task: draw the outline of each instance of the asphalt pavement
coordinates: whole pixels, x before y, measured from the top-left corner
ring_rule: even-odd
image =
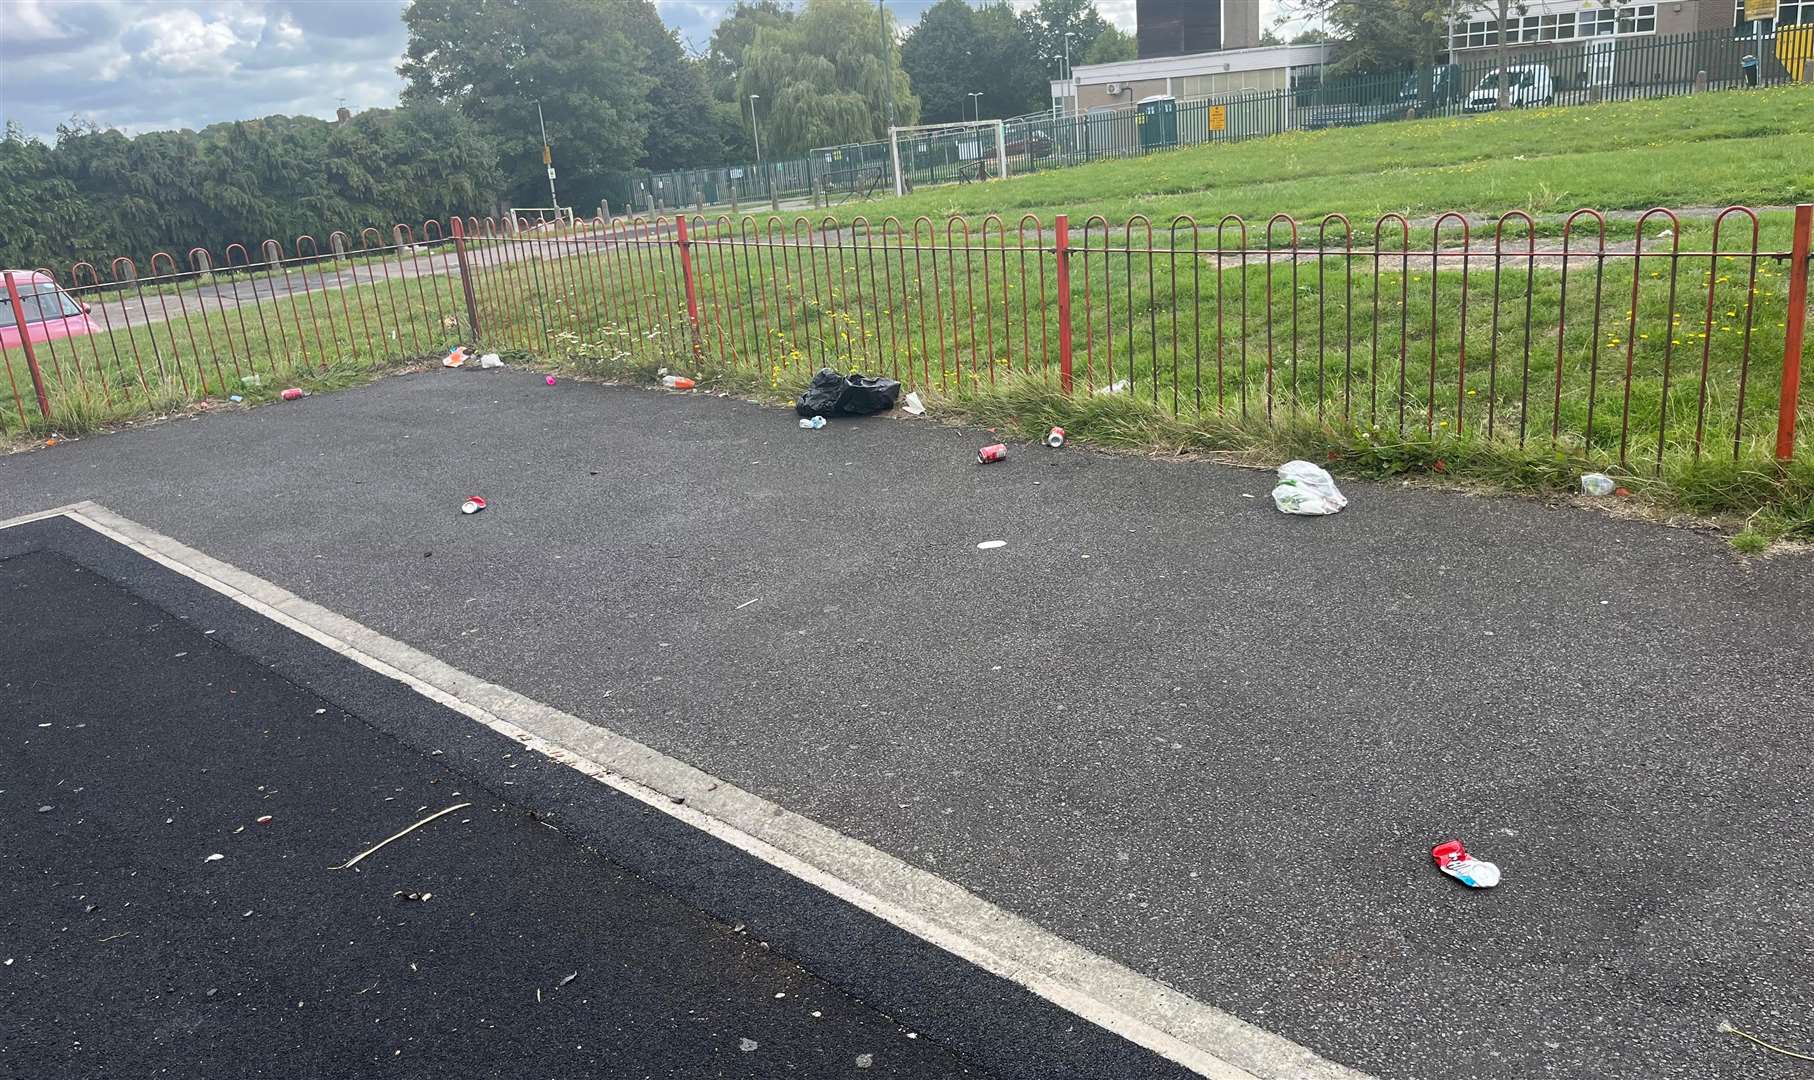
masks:
[[[701,395],[669,395],[492,372],[433,372],[245,413],[220,413],[0,460],[0,518],[88,497],[476,674],[615,729],[947,878],[1062,935],[1339,1061],[1385,1077],[1789,1077],[1797,1065],[1717,1032],[1721,1019],[1788,1046],[1814,1044],[1814,856],[1809,855],[1812,569],[1804,557],[1739,561],[1718,538],[1553,504],[1354,482],[1346,513],[1317,521],[1275,514],[1267,474],[1212,464],[1016,446],[1001,466],[974,464],[987,433],[882,417],[802,432],[787,412]],[[1452,836],[1503,868],[1504,885],[1472,894],[1434,872],[1427,849]],[[480,516],[456,511],[470,493],[491,501]]]
[[[124,550],[58,521],[6,530],[0,560],[0,690],[9,704],[0,751],[0,1014],[0,1076],[27,1078],[331,1076],[468,1077],[827,1077],[1172,1076],[1175,1070],[975,971],[957,972],[895,935],[797,885],[779,897],[759,866],[721,845],[548,763],[514,743]],[[866,1004],[803,970],[742,922],[726,924],[599,853],[618,848],[711,879],[719,899],[819,914],[801,929],[858,945],[868,977],[897,986]],[[977,1016],[1012,1030],[970,1050],[940,1039],[963,1025],[922,1033],[883,1009],[955,979],[990,1003]],[[1030,1036],[1042,1044],[998,1073],[981,1063]]]

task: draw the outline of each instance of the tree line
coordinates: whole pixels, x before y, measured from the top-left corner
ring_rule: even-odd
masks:
[[[132,136],[73,120],[47,144],[9,123],[0,144],[0,266],[61,266],[125,255],[144,266],[153,252],[206,248],[218,259],[235,242],[255,253],[260,241],[322,234],[548,201],[538,102],[552,143],[562,205],[590,206],[626,198],[635,174],[753,160],[758,126],[765,157],[796,157],[811,147],[883,139],[888,125],[1016,115],[1049,105],[1047,82],[1062,69],[1066,33],[1074,63],[1133,55],[1131,38],[1108,25],[1090,0],[1044,0],[1018,16],[1004,3],[941,0],[905,31],[871,0],[739,0],[700,47],[691,47],[661,21],[653,0],[413,0],[402,14],[408,33],[401,104],[332,121],[303,116],[276,116]]]

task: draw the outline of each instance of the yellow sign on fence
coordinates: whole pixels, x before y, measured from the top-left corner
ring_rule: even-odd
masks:
[[[1744,0],[1744,18],[1748,21],[1768,19],[1774,19],[1778,13],[1778,0]]]
[[[1223,105],[1214,105],[1209,109],[1209,130],[1213,132],[1225,131],[1227,126],[1227,107]]]

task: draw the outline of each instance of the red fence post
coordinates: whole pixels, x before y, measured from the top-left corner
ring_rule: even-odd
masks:
[[[33,383],[42,417],[47,422],[52,418],[46,389],[31,338],[30,330],[12,271],[4,273],[4,281],[18,330],[28,369]]]
[[[1814,231],[1814,204],[1803,203],[1795,208],[1792,249],[1789,273],[1788,304],[1776,450],[1778,462],[1787,462],[1793,455],[1800,390],[1801,360],[1806,331],[1810,266],[1811,235]]]
[[[457,215],[453,215],[450,220],[451,232],[456,252],[465,304],[468,312],[470,327],[474,344],[478,344],[481,334],[477,303],[468,263],[462,219]]]
[[[1068,396],[1073,390],[1073,350],[1071,316],[1071,293],[1069,259],[1068,215],[1058,214],[1055,219],[1056,286],[1058,303],[1059,356],[1062,389]]]
[[[690,249],[691,245],[685,213],[676,216],[677,237],[676,241],[683,278],[691,339],[695,357],[699,357],[701,341],[699,311],[695,276]]]

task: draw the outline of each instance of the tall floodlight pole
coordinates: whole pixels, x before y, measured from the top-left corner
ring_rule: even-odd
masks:
[[[895,114],[892,76],[890,66],[891,51],[888,35],[885,0],[878,0],[878,22],[881,50],[882,73],[885,83],[887,125],[891,128],[895,126]]]
[[[540,129],[543,143],[543,159],[547,174],[550,189],[551,207],[558,212],[559,206],[555,186],[555,173],[551,158],[551,150],[548,140],[541,105],[538,99],[536,103],[538,115],[538,125]]]
[[[901,180],[894,140],[894,128],[896,124],[893,82],[890,62],[891,53],[884,0],[878,0],[878,27],[881,50],[881,72],[885,85],[887,133],[891,143],[891,159],[895,162],[897,196],[900,192]]]
[[[973,118],[980,122],[980,97],[985,95],[981,92],[969,92],[966,96],[970,97],[973,110]]]
[[[763,164],[760,142],[759,123],[757,119],[756,103],[761,95],[755,94],[750,94],[749,101],[757,168],[764,178],[764,193],[770,189],[766,170]]]

